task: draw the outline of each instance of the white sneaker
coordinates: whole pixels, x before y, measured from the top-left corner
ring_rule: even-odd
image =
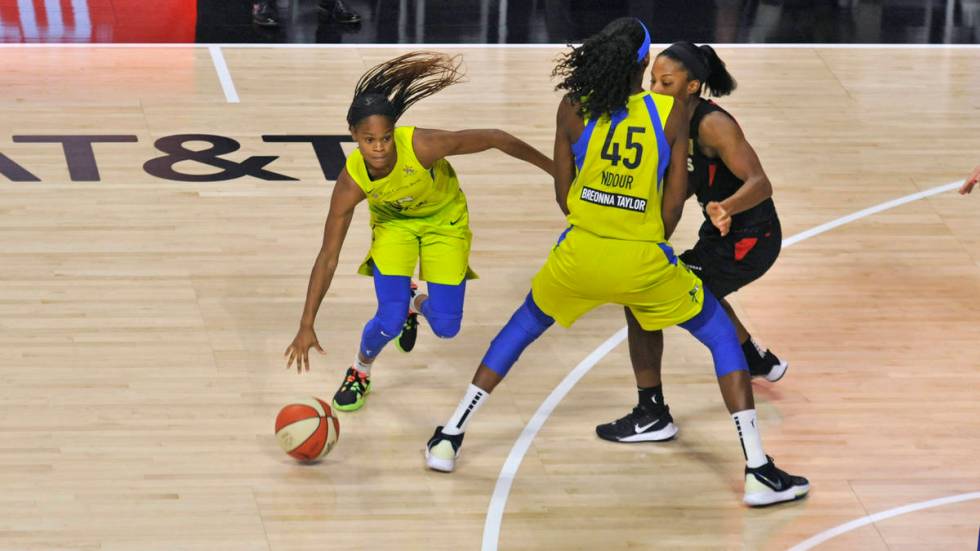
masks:
[[[785,374],[789,367],[789,363],[781,360],[777,357],[769,350],[765,350],[764,357],[761,361],[755,363],[749,362],[749,369],[750,375],[754,378],[763,378],[768,381],[774,383],[780,380]]]
[[[442,432],[442,426],[438,426],[426,446],[425,453],[427,467],[433,470],[450,473],[454,470],[455,462],[459,455],[464,434],[454,435],[447,435]]]
[[[778,503],[798,500],[804,498],[808,494],[809,488],[808,480],[802,477],[791,475],[777,468],[771,457],[767,456],[768,463],[756,468],[745,468],[745,491],[743,500],[747,505],[755,507],[771,505]]]

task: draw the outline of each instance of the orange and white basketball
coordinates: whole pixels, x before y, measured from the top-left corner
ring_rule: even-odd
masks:
[[[310,462],[322,459],[332,448],[339,437],[339,422],[328,404],[317,398],[313,397],[291,403],[283,407],[277,415],[275,427],[276,435],[279,444],[286,453],[299,461]]]

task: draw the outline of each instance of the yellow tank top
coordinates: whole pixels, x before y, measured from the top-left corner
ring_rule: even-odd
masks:
[[[670,148],[663,129],[673,105],[673,97],[647,92],[630,95],[626,109],[612,115],[585,121],[585,128],[579,140],[572,146],[577,172],[568,196],[569,223],[602,237],[636,241],[663,242],[664,233],[661,209],[663,176],[670,159]]]
[[[394,141],[397,154],[397,161],[391,172],[386,177],[371,180],[360,149],[356,149],[346,160],[346,168],[349,174],[366,195],[373,225],[393,220],[407,220],[432,216],[451,206],[453,210],[466,209],[466,202],[455,172],[449,162],[444,159],[437,160],[430,169],[424,168],[415,155],[412,142],[415,127],[397,127],[394,132]]]

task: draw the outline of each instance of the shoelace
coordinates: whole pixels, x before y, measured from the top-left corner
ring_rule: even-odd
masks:
[[[635,406],[631,412],[622,418],[615,421],[615,424],[622,424],[630,426],[637,422],[637,419],[644,417],[654,418],[658,420],[662,417],[666,410],[659,415],[654,415],[646,411],[642,411],[639,406]]]
[[[348,375],[345,381],[344,388],[353,390],[356,392],[362,392],[363,384],[363,379],[357,378],[353,375]]]
[[[634,407],[632,412],[619,419],[614,422],[615,425],[631,425],[634,423],[634,419],[641,416],[642,412],[639,411],[639,407]]]

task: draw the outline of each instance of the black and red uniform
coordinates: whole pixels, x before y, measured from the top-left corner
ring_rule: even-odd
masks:
[[[690,123],[689,169],[689,188],[695,194],[706,219],[699,231],[699,239],[693,248],[681,254],[679,258],[701,278],[707,288],[720,299],[761,277],[773,264],[780,253],[782,237],[780,224],[773,201],[769,198],[749,209],[732,216],[731,228],[727,236],[721,236],[719,230],[714,227],[705,211],[705,206],[712,201],[721,202],[734,194],[745,183],[732,173],[720,158],[711,158],[704,155],[698,141],[700,123],[709,113],[720,112],[734,120],[726,111],[710,100],[700,99]]]

